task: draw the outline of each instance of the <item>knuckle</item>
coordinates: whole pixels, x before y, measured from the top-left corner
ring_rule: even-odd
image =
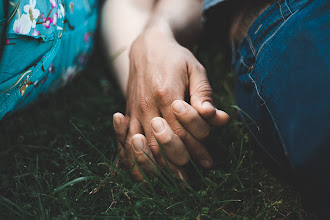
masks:
[[[155,92],[156,99],[157,98],[160,102],[161,103],[167,103],[169,99],[169,89],[163,86],[162,87],[158,87]]]
[[[163,135],[160,141],[161,144],[165,145],[169,145],[173,142],[174,136],[174,134],[170,135],[172,134],[166,133],[167,134]]]
[[[207,79],[204,79],[197,83],[197,84],[195,88],[196,93],[201,94],[203,96],[211,97],[211,96],[213,92],[213,91]]]
[[[149,149],[151,150],[152,154],[156,159],[160,157],[161,155],[161,153],[159,147],[157,143],[157,141],[150,141],[152,142],[148,144]]]
[[[202,143],[195,139],[189,140],[189,143],[186,144],[188,145],[186,145],[192,157],[195,158],[195,159],[200,157],[203,156],[206,150],[203,145]]]
[[[200,129],[200,132],[199,139],[203,140],[207,138],[210,134],[211,132],[211,128],[208,126],[203,129]]]
[[[186,165],[189,161],[189,154],[185,146],[181,146],[183,147],[177,147],[172,151],[172,155],[175,155],[175,160],[174,160],[176,165],[178,166],[182,166]]]
[[[126,151],[126,149],[130,149],[131,147],[131,139],[129,136],[128,138],[126,138],[125,143],[125,147],[126,148],[122,149]]]
[[[152,87],[153,95],[158,103],[166,103],[169,101],[170,97],[169,92],[170,94],[170,90],[168,86],[167,87],[168,83],[165,81],[168,79],[165,79],[158,74],[154,74],[156,75],[152,78]]]
[[[178,129],[173,129],[173,132],[177,135],[178,135],[181,140],[186,140],[188,136],[188,135],[187,131],[183,128],[176,128]]]
[[[196,147],[192,149],[191,148],[191,153],[194,158],[197,159],[203,155],[204,151],[204,149],[200,147]]]
[[[151,102],[150,98],[147,96],[142,96],[140,99],[140,105],[142,113],[145,114],[149,111],[152,105]]]
[[[197,66],[195,67],[197,72],[202,73],[200,74],[205,74],[206,76],[206,70],[204,66],[199,63],[195,65]]]

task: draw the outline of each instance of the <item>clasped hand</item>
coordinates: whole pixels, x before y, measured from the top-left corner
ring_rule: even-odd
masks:
[[[128,168],[132,168],[132,177],[137,181],[141,181],[145,178],[135,163],[140,166],[146,175],[154,175],[156,168],[154,162],[164,168],[166,164],[158,143],[160,143],[172,172],[180,178],[188,178],[182,168],[191,158],[199,163],[203,168],[210,168],[214,162],[202,142],[209,134],[211,125],[220,126],[226,123],[229,117],[226,113],[217,109],[213,106],[212,91],[204,68],[188,49],[181,46],[171,35],[161,31],[145,31],[134,42],[130,51],[130,71],[127,90],[127,100],[125,116],[120,113],[114,115],[114,125],[121,164]],[[187,96],[190,100],[190,104],[184,101]]]

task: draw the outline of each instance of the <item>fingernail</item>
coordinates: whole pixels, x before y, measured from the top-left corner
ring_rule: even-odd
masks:
[[[136,152],[142,152],[144,147],[144,144],[142,139],[140,138],[133,138],[133,146]]]
[[[172,106],[174,111],[179,114],[181,114],[185,112],[186,111],[186,107],[185,106],[182,102],[183,101],[175,101]]]
[[[213,108],[214,109],[215,108],[210,102],[206,101],[205,102],[204,101],[202,105],[203,107],[204,108]]]
[[[165,128],[165,127],[161,119],[157,118],[155,120],[154,118],[151,122],[152,129],[153,129],[155,133],[161,133]]]
[[[200,161],[201,166],[205,168],[209,168],[211,166],[210,162],[206,160],[201,160],[203,161]]]
[[[115,126],[118,127],[120,126],[120,118],[119,117],[115,117],[113,118]]]

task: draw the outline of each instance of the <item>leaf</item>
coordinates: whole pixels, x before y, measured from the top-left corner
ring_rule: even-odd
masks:
[[[84,181],[95,178],[92,176],[88,176],[86,177],[80,177],[67,183],[63,185],[58,187],[59,188],[54,189],[55,193],[56,192],[60,191],[64,189],[68,186],[76,184],[80,182]]]

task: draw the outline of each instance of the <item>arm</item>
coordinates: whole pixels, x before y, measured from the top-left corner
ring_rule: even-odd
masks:
[[[168,1],[160,0],[156,5],[153,10],[149,20],[146,26],[145,30],[150,31],[158,31],[162,30],[169,35],[173,35],[180,45],[186,46],[190,45],[195,42],[200,31],[201,27],[202,3],[204,2],[201,0],[183,0],[179,1],[173,0],[166,0]]]
[[[124,95],[126,95],[126,91],[129,72],[129,51],[133,42],[141,33],[145,27],[151,15],[155,2],[155,0],[107,0],[103,6],[101,15],[101,32],[103,39],[104,48],[107,55],[111,61],[111,64],[114,70],[115,76],[117,79]]]
[[[181,171],[179,167],[188,162],[189,155],[207,169],[212,165],[212,158],[200,141],[208,135],[209,127],[205,120],[215,125],[221,125],[229,119],[227,114],[214,108],[211,89],[204,68],[189,51],[180,44],[187,45],[197,34],[199,27],[201,12],[201,1],[195,0],[183,0],[179,1],[169,0],[159,0],[153,6],[149,17],[144,28],[141,33],[132,44],[129,55],[129,63],[130,69],[127,90],[127,100],[126,117],[114,117],[114,121],[119,118],[122,125],[118,126],[114,123],[119,142],[118,147],[122,150],[120,154],[122,159],[135,160],[147,167],[153,164],[140,160],[144,155],[143,150],[153,158],[161,165],[165,165],[158,145],[157,140],[164,146],[170,146],[164,149],[165,153],[170,162],[170,166],[175,174]],[[190,95],[191,106],[185,102],[186,109],[194,110],[195,121],[188,121],[172,110],[172,103],[176,100],[185,100],[186,94]],[[142,139],[141,152],[136,151],[137,138]],[[139,172],[133,170],[133,175],[139,176]],[[124,131],[123,127],[128,128],[128,134]],[[137,134],[145,134],[146,140],[142,136]],[[157,124],[153,118],[159,119]],[[194,126],[201,124],[205,127]],[[160,133],[160,128],[165,128]],[[131,167],[133,164],[128,162]]]

